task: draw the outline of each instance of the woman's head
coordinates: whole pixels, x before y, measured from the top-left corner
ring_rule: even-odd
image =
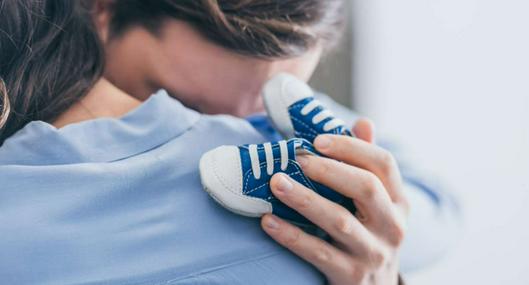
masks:
[[[112,11],[110,31],[113,36],[123,35],[130,27],[141,26],[156,34],[160,33],[164,21],[173,20],[181,20],[190,24],[196,29],[207,39],[235,53],[263,59],[280,58],[300,56],[323,41],[335,42],[338,37],[343,20],[341,16],[342,1],[332,0],[161,0],[153,1],[131,0],[112,0],[110,3]]]
[[[304,79],[308,79],[314,70],[322,51],[331,47],[338,41],[343,23],[343,0],[162,0],[154,1],[132,0],[99,0],[99,14],[97,22],[106,47],[107,61],[106,76],[119,87],[139,98],[145,98],[158,88],[164,88],[187,105],[208,113],[229,113],[237,115],[245,115],[260,108],[258,95],[263,83],[274,73],[285,71],[293,73]]]
[[[4,140],[29,122],[35,120],[52,121],[86,94],[101,75],[103,68],[103,53],[97,32],[93,24],[91,13],[91,1],[39,0],[1,0],[0,6],[0,146]]]

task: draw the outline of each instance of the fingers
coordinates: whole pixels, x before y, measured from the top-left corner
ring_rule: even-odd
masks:
[[[377,146],[362,140],[345,136],[331,135],[319,135],[316,139],[314,144],[317,150],[326,156],[369,171],[376,175],[384,185],[393,202],[398,203],[404,203],[405,199],[400,187],[401,183],[401,176],[396,161],[391,153]]]
[[[365,244],[365,240],[369,240],[369,233],[353,214],[343,207],[319,195],[315,192],[296,182],[284,174],[278,174],[273,177],[271,181],[271,188],[275,196],[288,206],[292,208],[328,233],[337,241],[344,245],[352,251],[353,247],[358,254],[366,254],[366,249],[370,246]]]
[[[390,235],[398,234],[401,228],[399,218],[395,213],[395,209],[387,192],[381,182],[375,175],[368,171],[327,158],[312,156],[299,156],[297,160],[302,164],[303,172],[313,180],[324,185],[348,197],[353,199],[362,219],[362,223],[375,232]],[[319,200],[311,197],[311,193],[315,193],[308,189],[301,186],[292,190],[290,195],[282,195],[282,193],[278,193],[277,197],[285,203],[298,211],[302,211],[302,215],[323,215],[320,213],[311,213],[319,202]],[[343,223],[349,221],[341,221],[340,212],[333,209],[333,207],[325,205],[321,202],[321,206],[326,208],[321,211],[330,211],[326,214],[331,216],[328,220]],[[271,183],[273,193],[276,194],[276,186],[274,179]]]
[[[356,136],[358,138],[369,143],[373,143],[374,141],[374,137],[375,131],[373,122],[367,119],[363,118],[359,119],[359,121],[358,119],[353,128],[353,132]]]
[[[297,227],[290,224],[271,214],[267,214],[262,219],[261,224],[265,232],[280,244],[313,265],[326,276],[329,284],[362,284],[373,283],[373,276],[379,275],[375,283],[386,284],[396,284],[396,280],[398,263],[394,261],[396,255],[386,247],[378,245],[373,247],[369,256],[362,257],[343,251],[336,247],[320,239],[306,233]],[[384,274],[373,274],[381,270]],[[387,272],[392,273],[387,276]]]
[[[320,271],[327,276],[343,276],[345,272],[351,271],[353,267],[351,265],[352,261],[346,254],[328,243],[320,239],[306,233],[297,227],[292,225],[273,215],[268,214],[263,217],[261,223],[264,231],[280,244],[316,267]]]

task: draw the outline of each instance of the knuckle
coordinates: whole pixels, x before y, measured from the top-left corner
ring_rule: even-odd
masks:
[[[307,193],[300,195],[296,198],[294,198],[295,200],[293,203],[295,208],[298,210],[302,211],[307,210],[311,208],[313,203],[313,199],[312,195],[311,195]]]
[[[331,172],[332,166],[331,162],[327,159],[322,157],[313,157],[310,159],[312,160],[307,163],[307,165],[314,165],[314,167],[310,167],[304,166],[303,171],[309,176],[314,179],[319,180],[325,179],[327,175]]]
[[[388,175],[392,173],[396,167],[397,163],[395,158],[392,153],[386,150],[382,150],[380,161],[380,168],[381,174],[386,175]]]
[[[366,172],[363,182],[362,196],[366,199],[370,200],[374,198],[378,189],[380,186],[380,182],[377,176],[370,172]]]
[[[383,252],[384,251],[378,250],[374,250],[370,252],[369,256],[369,260],[370,264],[376,268],[379,268],[385,265],[388,259],[388,255]]]
[[[301,230],[296,228],[289,234],[285,237],[284,241],[284,245],[288,248],[293,248],[297,246],[301,238]]]
[[[360,265],[354,266],[350,266],[348,270],[346,271],[346,275],[347,275],[352,284],[360,284],[365,278],[367,274],[367,270],[364,266],[359,264]]]
[[[327,264],[331,262],[332,262],[333,257],[331,252],[329,248],[325,246],[321,245],[315,250],[315,255],[314,257],[316,261],[320,264]]]
[[[319,174],[322,176],[326,175],[331,171],[332,165],[332,161],[328,159],[322,159],[318,165],[319,170],[320,168]]]
[[[399,223],[394,223],[390,228],[389,241],[391,246],[396,247],[401,247],[399,246],[403,243],[405,236],[405,230],[404,226]]]
[[[345,235],[350,235],[353,231],[353,221],[351,218],[351,214],[345,210],[338,210],[338,217],[335,222],[334,225],[335,231],[340,234]]]

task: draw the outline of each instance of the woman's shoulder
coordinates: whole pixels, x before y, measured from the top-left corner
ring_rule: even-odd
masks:
[[[159,90],[154,96],[159,97],[160,101],[165,101],[164,107],[172,110],[173,118],[186,118],[187,121],[193,121],[193,124],[187,124],[188,127],[186,136],[198,140],[203,140],[222,141],[228,144],[243,144],[264,142],[264,138],[260,133],[248,120],[230,115],[224,114],[213,115],[201,114],[185,106],[179,101],[170,95],[164,90]]]
[[[197,146],[207,143],[212,145],[225,144],[261,143],[265,139],[246,120],[226,115],[203,115],[186,107],[177,100],[168,95],[165,91],[161,90],[152,96],[140,106],[119,118],[99,118],[69,125],[62,128],[57,128],[47,123],[40,121],[35,121],[30,123],[6,141],[0,149],[0,165],[12,164],[35,165],[48,165],[114,161],[138,155],[166,144],[178,145],[180,149],[198,149]]]

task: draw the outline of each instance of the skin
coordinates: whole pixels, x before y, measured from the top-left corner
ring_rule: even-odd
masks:
[[[242,117],[265,110],[260,95],[263,84],[273,75],[282,71],[294,74],[304,80],[309,80],[320,58],[321,50],[317,47],[300,57],[277,60],[266,60],[247,57],[229,51],[206,40],[189,25],[181,21],[167,20],[157,36],[142,27],[133,27],[120,37],[105,40],[105,47],[108,61],[105,76],[112,82],[128,93],[143,101],[159,89],[165,89],[174,97],[188,107],[209,114],[229,114]]]
[[[272,215],[265,215],[262,219],[262,227],[273,239],[313,265],[325,274],[330,284],[398,284],[398,251],[404,236],[408,204],[402,192],[402,183],[396,162],[391,154],[373,144],[373,125],[368,120],[360,120],[353,129],[357,137],[319,136],[315,143],[316,148],[328,158],[316,157],[307,157],[299,159],[304,171],[308,176],[354,200],[358,210],[355,216],[341,206],[321,197],[281,174],[274,176],[271,181],[272,192],[283,202],[296,210],[330,234],[332,241],[328,242],[305,233],[298,228]],[[186,23],[174,20],[167,20],[158,36],[141,27],[133,27],[117,38],[110,38],[108,31],[110,13],[102,1],[98,8],[95,19],[106,50],[107,62],[105,77],[113,84],[139,100],[144,100],[160,88],[165,89],[184,104],[189,107],[208,114],[230,114],[241,117],[264,110],[259,94],[261,88],[268,78],[277,72],[289,72],[306,81],[310,78],[321,56],[321,49],[316,47],[303,56],[289,59],[277,59],[263,60],[237,55],[208,41]],[[86,117],[103,112],[106,107],[96,102],[105,92],[91,92],[86,98],[96,103],[87,112],[85,106],[75,108]],[[115,96],[122,96],[108,84],[105,89]],[[115,108],[112,116],[120,116],[123,112]]]
[[[62,114],[51,124],[57,128],[61,128],[67,125],[92,119],[99,118],[118,118],[124,115],[140,105],[141,101],[138,100],[119,89],[102,77],[88,93],[88,94]]]
[[[275,196],[287,205],[294,209],[327,232],[332,238],[331,243],[310,235],[270,213],[262,218],[262,227],[273,239],[316,267],[326,276],[330,284],[398,284],[398,251],[403,240],[408,212],[408,204],[402,191],[402,183],[396,162],[391,154],[373,144],[372,127],[369,121],[362,120],[353,129],[358,138],[329,135],[319,136],[315,142],[316,149],[329,158],[310,156],[300,157],[299,161],[305,174],[315,181],[319,182],[352,199],[359,211],[354,215],[343,207],[322,197],[283,174],[275,175],[271,181],[271,187]]]
[[[358,209],[355,215],[341,206],[322,197],[283,174],[276,174],[271,181],[271,188],[275,196],[327,232],[332,237],[332,241],[328,242],[304,232],[299,228],[271,214],[265,215],[261,221],[263,229],[272,238],[320,270],[327,278],[330,284],[398,284],[398,251],[404,237],[408,205],[402,191],[402,184],[396,162],[391,154],[373,144],[373,127],[369,120],[358,120],[353,130],[357,138],[330,135],[318,136],[315,142],[316,149],[327,157],[303,156],[297,158],[303,170],[311,179],[328,186],[353,200]],[[52,123],[57,128],[88,120],[106,117],[119,118],[139,106],[141,102],[120,90],[105,79],[100,79],[83,100],[73,106]]]

